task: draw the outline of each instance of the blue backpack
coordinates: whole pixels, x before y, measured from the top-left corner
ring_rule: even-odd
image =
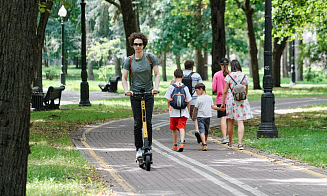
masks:
[[[185,85],[183,84],[178,85],[174,84],[171,85],[174,87],[174,88],[171,94],[170,99],[170,105],[175,109],[185,109],[187,106],[187,102],[186,93],[184,89]]]

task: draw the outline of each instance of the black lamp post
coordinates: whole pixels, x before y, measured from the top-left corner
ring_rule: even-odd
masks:
[[[81,49],[82,55],[81,53],[82,63],[81,61],[82,65],[81,77],[82,79],[81,86],[81,92],[79,106],[89,106],[91,105],[89,99],[89,86],[87,80],[86,61],[86,39],[85,20],[85,4],[84,0],[82,0],[81,4],[80,2],[81,8],[81,26],[82,30],[81,37],[82,51]]]
[[[272,68],[272,30],[271,11],[272,7],[271,0],[265,0],[265,27],[264,58],[264,75],[263,82],[264,92],[261,98],[261,123],[257,132],[257,138],[271,138],[278,137],[278,132],[274,122],[275,118],[274,117],[274,112],[275,100],[274,95],[272,92],[273,87]]]
[[[65,71],[65,58],[64,41],[64,17],[66,17],[67,12],[63,4],[58,13],[58,14],[61,18],[61,33],[62,37],[61,48],[61,66],[60,81],[61,85],[65,85],[66,78]]]

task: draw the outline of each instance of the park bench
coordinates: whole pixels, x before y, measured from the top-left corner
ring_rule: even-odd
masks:
[[[117,92],[117,87],[118,81],[120,78],[120,76],[114,76],[116,77],[110,76],[109,80],[110,81],[106,84],[101,83],[98,85],[102,91],[103,92]]]
[[[41,89],[38,87],[33,87],[32,90],[32,108],[36,108],[34,109],[38,111],[42,110],[59,109],[61,98],[62,91],[65,89],[65,86],[55,87],[51,86],[47,89],[49,90],[45,93],[42,93]],[[55,100],[58,100],[57,103],[55,103]]]

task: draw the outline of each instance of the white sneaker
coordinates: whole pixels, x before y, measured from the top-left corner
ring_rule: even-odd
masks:
[[[227,137],[223,137],[221,140],[221,143],[224,144],[228,143],[229,141],[229,136],[225,136]]]
[[[142,156],[143,151],[139,148],[136,154],[136,159],[143,157]]]

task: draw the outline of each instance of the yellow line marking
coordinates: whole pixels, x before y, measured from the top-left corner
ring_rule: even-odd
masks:
[[[88,143],[86,141],[86,135],[87,133],[100,126],[97,126],[90,128],[83,132],[82,136],[81,141],[83,144],[88,150],[92,157],[94,157],[98,162],[104,169],[105,171],[109,172],[109,173],[120,186],[126,191],[128,195],[135,195],[135,190],[133,186],[131,185],[126,181],[109,165],[101,158],[98,156],[96,154],[92,149]],[[115,121],[113,121],[102,124],[101,126],[107,124],[114,122]]]

